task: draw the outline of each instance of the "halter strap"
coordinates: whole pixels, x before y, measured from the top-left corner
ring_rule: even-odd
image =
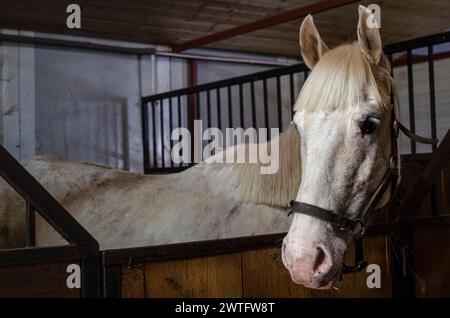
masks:
[[[397,125],[399,130],[401,130],[407,137],[416,142],[424,144],[436,144],[438,143],[438,139],[434,138],[430,138],[419,136],[417,135],[407,128],[397,120],[394,123],[394,125]]]
[[[291,209],[291,213],[294,212],[308,215],[328,222],[332,224],[337,226],[340,230],[344,230],[353,231],[359,223],[359,221],[350,219],[346,217],[335,214],[333,211],[324,209],[317,206],[312,205],[302,202],[295,201],[291,201],[290,205]]]

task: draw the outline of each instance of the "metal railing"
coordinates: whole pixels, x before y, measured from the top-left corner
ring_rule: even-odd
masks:
[[[145,97],[141,99],[142,115],[142,122],[143,160],[145,173],[162,172],[176,172],[190,166],[190,164],[175,164],[169,159],[173,143],[169,137],[174,127],[183,127],[192,132],[194,119],[202,119],[207,123],[205,128],[214,127],[227,127],[234,128],[239,127],[272,128],[276,127],[282,130],[285,125],[283,118],[290,118],[291,114],[285,114],[290,112],[295,101],[296,95],[308,74],[308,68],[303,64],[289,66],[176,90]],[[413,70],[412,65],[417,62],[428,62],[430,122],[431,137],[437,138],[434,59],[448,57],[448,55],[434,54],[434,45],[450,42],[450,32],[446,32],[385,46],[384,51],[394,68],[405,64],[407,68],[407,80],[409,107],[409,127],[414,133],[416,129]],[[427,48],[427,56],[414,56],[412,52],[418,48]],[[269,82],[273,83],[275,96],[268,98],[271,91],[268,87]],[[411,141],[411,153],[416,154],[416,143]],[[394,55],[400,55],[405,52],[406,59],[394,59]],[[269,111],[269,104],[275,104],[275,110]],[[257,96],[262,102],[256,102]],[[286,102],[288,107],[282,107]]]
[[[0,175],[26,202],[27,235],[26,240],[27,247],[0,250],[0,265],[12,265],[54,261],[69,260],[79,261],[81,266],[81,297],[98,297],[99,293],[99,244],[62,206],[4,147],[0,144]],[[69,245],[46,247],[36,247],[35,232],[35,211],[67,241]]]
[[[166,164],[166,153],[170,153],[173,144],[170,140],[170,133],[174,127],[184,127],[193,132],[193,120],[205,119],[207,128],[212,127],[213,121],[212,115],[215,110],[215,127],[221,128],[226,127],[277,127],[283,131],[283,118],[281,80],[282,76],[287,76],[289,83],[289,101],[291,105],[295,102],[294,83],[294,76],[301,74],[304,81],[308,73],[308,69],[303,63],[291,66],[284,67],[219,81],[167,92],[142,98],[142,116],[143,138],[144,169],[147,173],[153,171],[177,171],[190,165],[183,164],[177,166],[171,161]],[[269,120],[269,113],[268,82],[272,78],[275,82],[276,88],[276,122],[270,125]],[[257,106],[256,101],[256,91],[255,87],[258,82],[262,85],[262,94],[263,102]],[[244,88],[249,88],[250,98],[244,98]],[[245,117],[250,113],[250,125],[246,125]],[[258,123],[257,116],[257,111],[264,115]],[[165,120],[165,109],[167,109],[169,120]],[[164,147],[169,143],[169,151]],[[158,158],[158,146],[160,150],[160,158]],[[250,107],[246,105],[245,101],[250,103]],[[245,108],[249,108],[249,112],[245,112]],[[159,121],[158,133],[156,126]],[[201,107],[203,101],[206,107]],[[176,119],[173,113],[177,113]],[[148,124],[151,118],[151,125]],[[159,160],[162,164],[158,165]]]

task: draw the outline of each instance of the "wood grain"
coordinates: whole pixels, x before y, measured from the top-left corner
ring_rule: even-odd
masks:
[[[5,266],[0,266],[0,298],[56,298],[76,298],[80,297],[80,289],[69,289],[66,284],[67,275],[66,270],[68,265],[75,262],[54,262],[50,263],[30,264],[25,265]]]
[[[148,263],[145,266],[145,297],[242,297],[241,288],[242,281],[241,270],[241,253],[233,253],[233,254],[172,261]]]
[[[312,291],[291,282],[290,276],[281,261],[281,248],[267,248],[243,252],[243,296],[246,297],[294,297],[303,298],[312,296]]]
[[[353,275],[346,275],[344,278],[344,288],[338,291],[332,290],[325,291],[311,290],[295,284],[291,281],[289,273],[284,267],[281,260],[281,248],[274,248],[255,250],[243,253],[243,275],[244,283],[243,285],[245,297],[296,297],[300,298],[307,297],[392,297],[391,277],[388,271],[386,253],[386,241],[385,236],[368,237],[364,245],[366,257],[370,264],[379,264],[381,271],[381,289],[369,289],[366,284],[366,280],[369,274],[364,271]],[[350,246],[346,258],[346,262],[350,265],[353,261],[353,250]]]
[[[122,291],[121,296],[123,298],[141,298],[145,297],[145,282],[144,265],[140,265],[132,266],[122,266],[121,273],[122,277],[121,287]]]
[[[414,259],[414,268],[417,276],[416,285],[416,293],[417,297],[450,297],[450,227],[440,227],[436,228],[419,229],[414,231],[413,237]]]

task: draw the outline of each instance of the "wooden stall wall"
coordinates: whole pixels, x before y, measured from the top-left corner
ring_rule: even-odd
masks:
[[[122,266],[121,297],[301,297],[392,297],[392,286],[389,265],[388,240],[388,236],[369,236],[365,243],[366,254],[369,262],[380,265],[381,271],[381,288],[370,289],[366,287],[366,280],[369,274],[365,272],[345,276],[345,285],[342,290],[318,291],[307,289],[293,283],[290,278],[288,272],[284,267],[281,260],[281,248],[277,247],[257,249],[221,255],[175,260],[150,262],[133,266]],[[351,262],[353,258],[352,251],[347,256],[347,262]]]

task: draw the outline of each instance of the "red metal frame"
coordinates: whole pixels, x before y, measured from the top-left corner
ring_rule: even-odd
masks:
[[[173,46],[173,52],[180,52],[192,48],[200,47],[211,43],[216,42],[239,35],[240,35],[283,23],[311,14],[315,14],[360,1],[356,0],[326,0],[279,14],[243,25],[227,30],[212,34]]]

